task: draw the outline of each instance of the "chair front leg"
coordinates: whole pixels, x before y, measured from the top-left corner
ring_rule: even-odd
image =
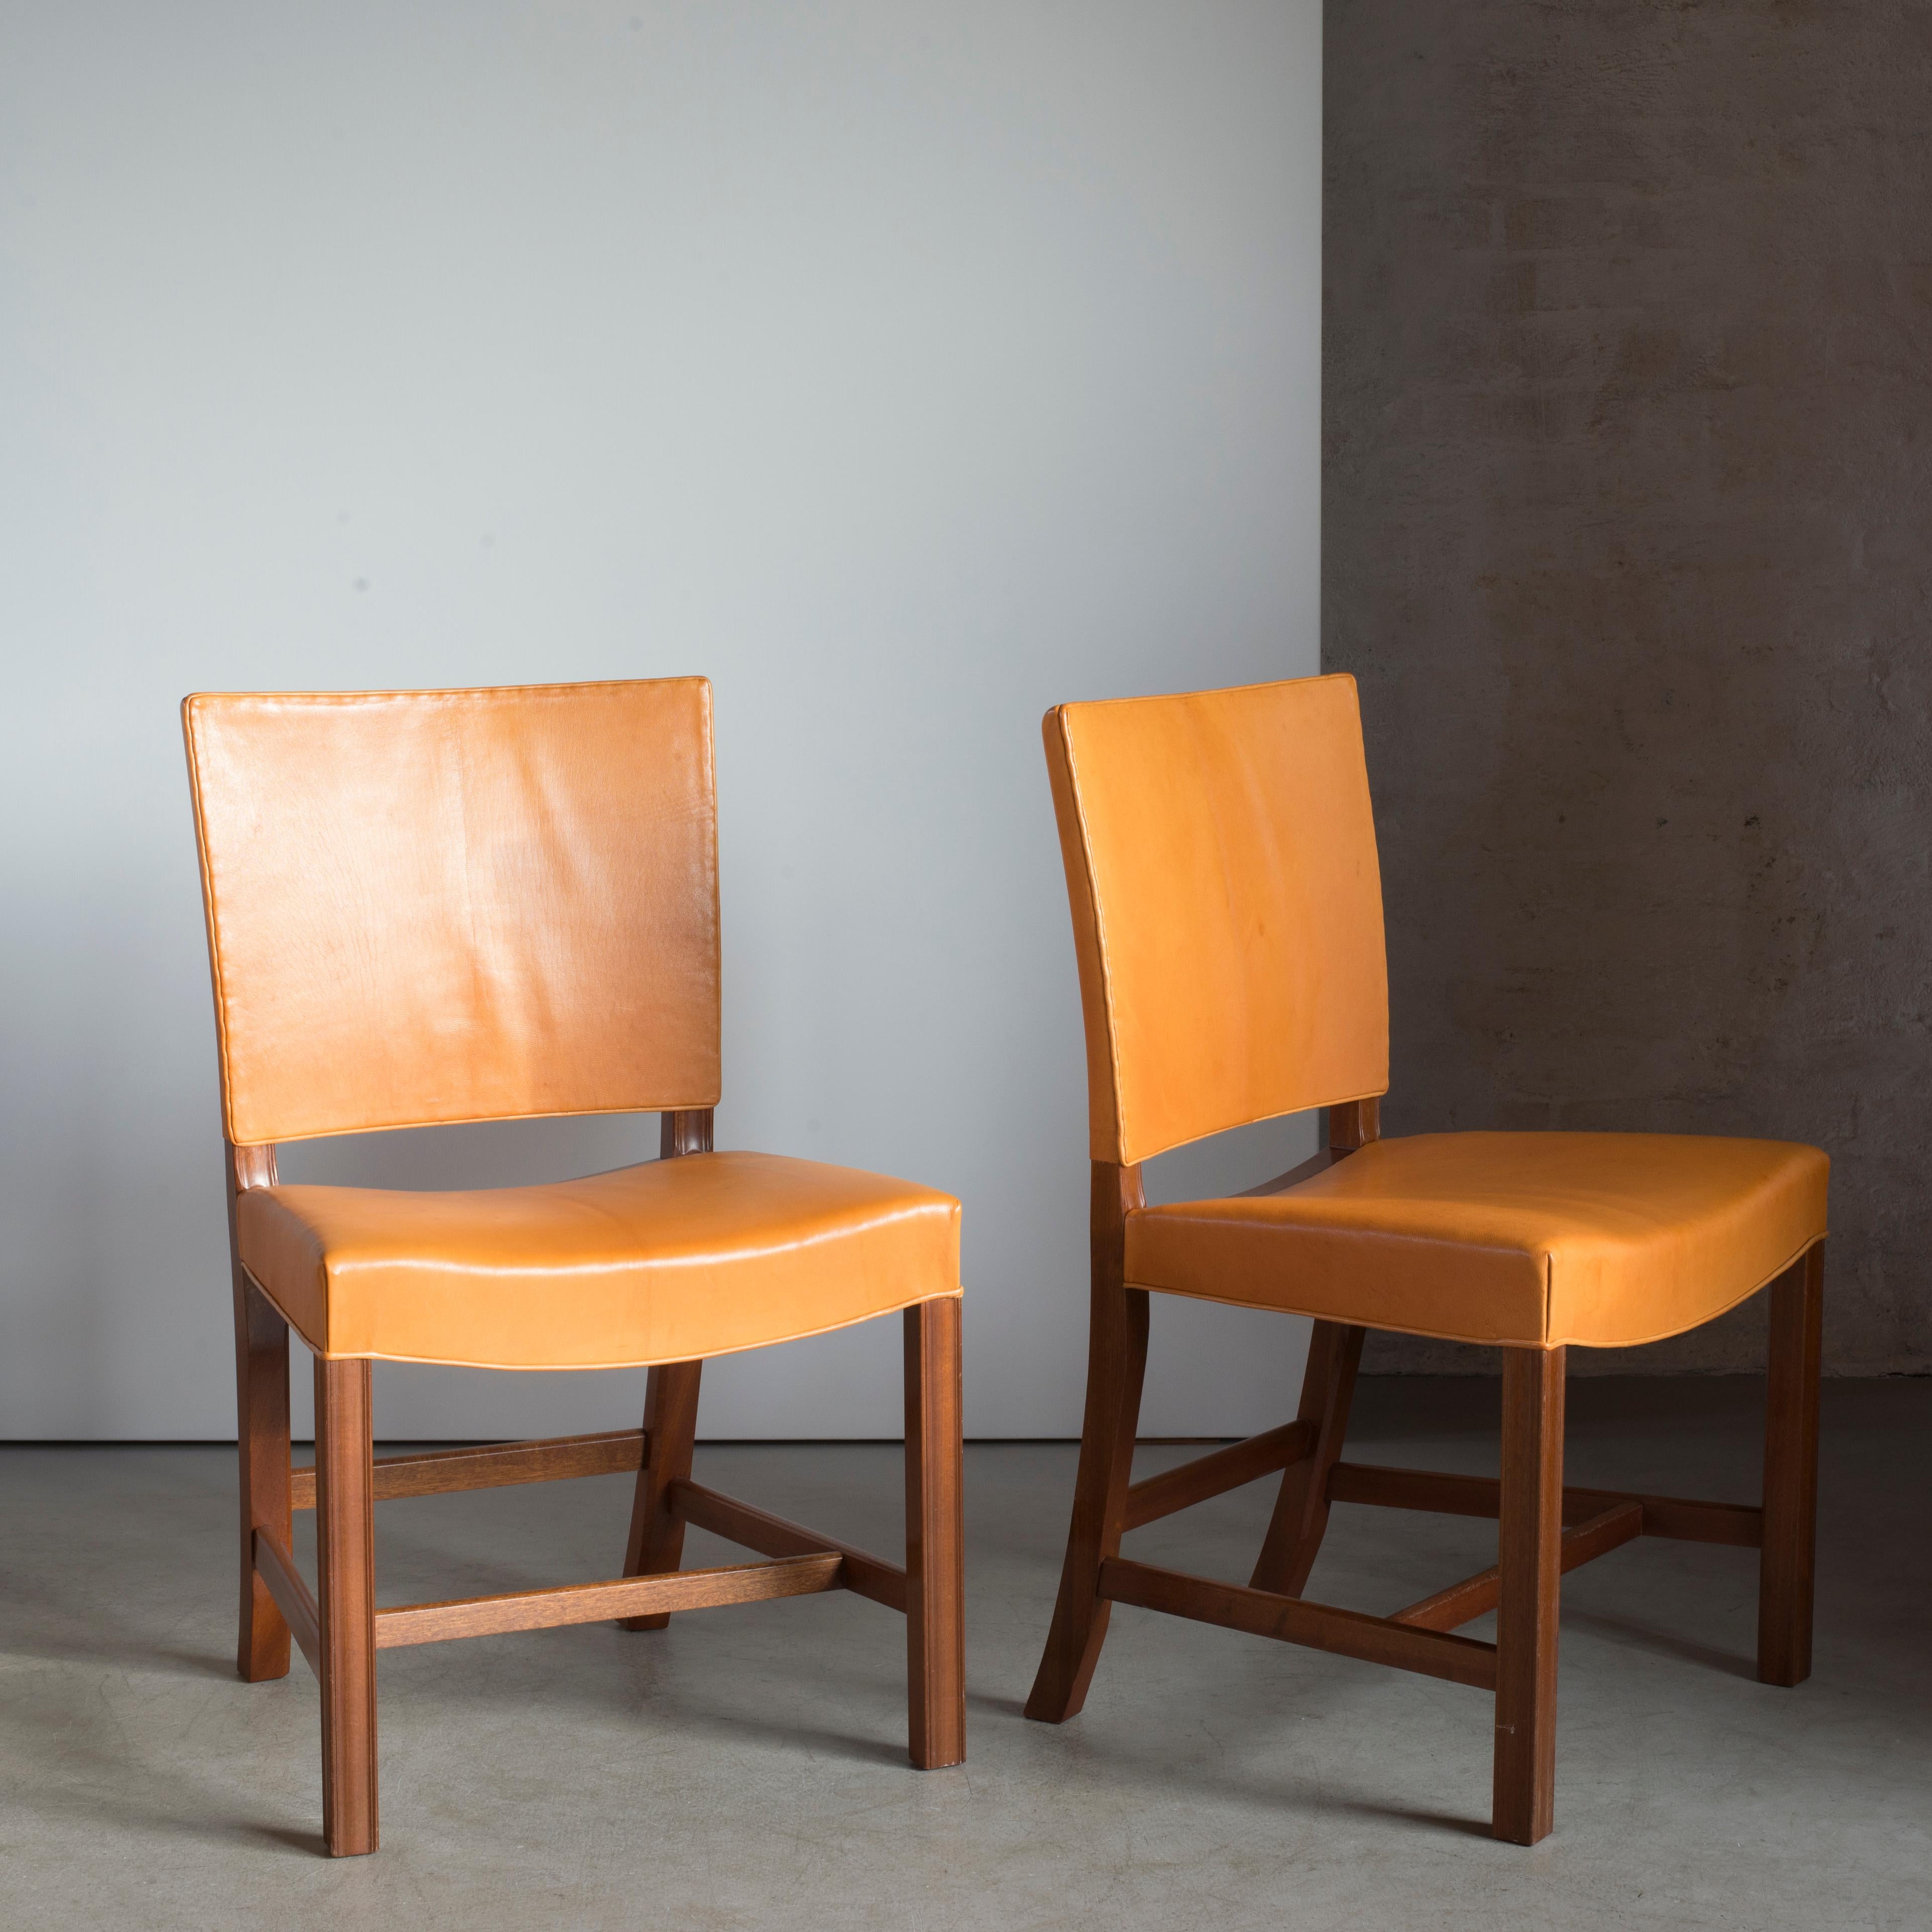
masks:
[[[1510,1348],[1504,1350],[1502,1426],[1492,1832],[1499,1839],[1527,1846],[1539,1841],[1552,1829],[1566,1351]]]
[[[1148,1291],[1124,1285],[1124,1216],[1142,1203],[1139,1170],[1096,1162],[1094,1167],[1090,1335],[1085,1412],[1071,1525],[1052,1624],[1024,1714],[1037,1720],[1060,1723],[1082,1709],[1108,1627],[1112,1604],[1097,1594],[1101,1564],[1119,1552],[1148,1349],[1149,1305]]]
[[[622,1575],[631,1576],[675,1572],[680,1566],[686,1522],[670,1505],[670,1485],[690,1479],[702,1367],[701,1360],[654,1366],[648,1372],[644,1418],[645,1460],[639,1471]],[[663,1629],[670,1622],[668,1612],[620,1618],[620,1628],[634,1631]]]
[[[1790,1688],[1803,1682],[1811,1672],[1824,1244],[1820,1240],[1770,1288],[1770,1337],[1764,1466],[1757,1676],[1764,1683]]]
[[[1329,1515],[1328,1486],[1330,1473],[1342,1453],[1366,1330],[1363,1327],[1317,1320],[1311,1337],[1298,1419],[1316,1425],[1315,1449],[1285,1471],[1268,1532],[1250,1580],[1250,1588],[1292,1596],[1301,1594],[1324,1538]]]
[[[329,1360],[318,1357],[315,1362],[316,1521],[325,1843],[330,1856],[360,1856],[377,1850],[378,1830],[373,1540],[373,1470],[370,1362],[365,1358]]]
[[[954,1297],[918,1304],[904,1312],[904,1364],[907,1604],[910,1756],[914,1766],[926,1770],[958,1764],[965,1757],[960,1299]]]

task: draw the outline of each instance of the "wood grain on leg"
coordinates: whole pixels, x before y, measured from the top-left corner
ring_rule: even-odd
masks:
[[[646,1462],[648,1447],[640,1429],[514,1442],[482,1444],[376,1458],[374,1465],[375,1498],[377,1502],[614,1473],[635,1474]],[[298,1468],[292,1473],[293,1503],[298,1510],[314,1507],[313,1469]]]
[[[322,1670],[320,1612],[316,1602],[288,1552],[267,1529],[258,1528],[254,1536],[256,1568],[273,1597],[296,1642],[320,1682]]]
[[[907,1602],[910,1756],[914,1766],[925,1770],[956,1765],[964,1758],[964,1633],[960,1299],[952,1297],[922,1303],[904,1311],[904,1365]]]
[[[285,1550],[291,1540],[292,1490],[290,1439],[289,1336],[286,1323],[248,1278],[241,1264],[236,1241],[236,1196],[247,1188],[275,1184],[275,1150],[272,1145],[237,1147],[224,1143],[236,1348],[241,1570],[237,1665],[242,1678],[251,1683],[285,1677],[290,1667],[290,1630],[254,1564],[254,1532],[266,1528]]]
[[[1492,1832],[1498,1839],[1528,1846],[1548,1834],[1552,1826],[1562,1522],[1565,1350],[1512,1348],[1504,1351],[1502,1441]]]
[[[681,1562],[685,1523],[668,1499],[670,1485],[689,1479],[702,1364],[695,1360],[654,1367],[648,1373],[644,1430],[646,1448],[634,1492],[633,1510],[622,1574],[631,1576],[675,1571]],[[709,1108],[664,1112],[661,1117],[660,1158],[667,1160],[712,1150],[713,1112]],[[634,1632],[667,1628],[668,1614],[652,1614],[622,1618],[619,1627]]]
[[[704,1108],[665,1112],[660,1115],[660,1159],[668,1159],[712,1150],[714,1115],[712,1109]]]
[[[649,1371],[644,1429],[647,1444],[647,1459],[639,1473],[622,1575],[633,1576],[674,1572],[681,1563],[686,1520],[673,1505],[669,1492],[673,1484],[689,1480],[703,1364],[692,1361],[657,1366]],[[662,1630],[670,1622],[668,1612],[622,1618],[620,1627],[632,1630]]]
[[[1140,1168],[1094,1162],[1091,1210],[1092,1270],[1090,1349],[1085,1414],[1071,1523],[1059,1591],[1046,1650],[1024,1711],[1028,1718],[1057,1724],[1078,1713],[1082,1706],[1106,1634],[1112,1604],[1099,1592],[1101,1565],[1118,1554],[1124,1522],[1148,1346],[1149,1310],[1147,1291],[1124,1286],[1124,1216],[1143,1200]]]
[[[378,1845],[370,1387],[370,1364],[367,1359],[318,1359],[315,1361],[317,1489],[316,1519],[325,1843],[332,1857],[374,1852]]]
[[[1762,1510],[1757,1507],[1647,1494],[1565,1486],[1563,1507],[1565,1525],[1575,1526],[1621,1504],[1636,1504],[1643,1511],[1643,1535],[1755,1549],[1761,1546]],[[1495,1478],[1345,1462],[1336,1464],[1328,1483],[1330,1501],[1495,1519],[1500,1512],[1500,1485]]]
[[[1378,1095],[1334,1106],[1327,1109],[1327,1136],[1329,1149],[1336,1153],[1353,1152],[1381,1137],[1380,1098]]]
[[[905,1570],[855,1546],[688,1480],[671,1485],[669,1492],[671,1504],[688,1523],[772,1558],[831,1552],[842,1556],[838,1586],[904,1615],[908,1606],[908,1577]]]
[[[1312,1454],[1287,1466],[1250,1588],[1297,1597],[1302,1593],[1325,1533],[1329,1514],[1328,1477],[1342,1452],[1366,1330],[1363,1327],[1317,1320],[1312,1329],[1298,1420],[1317,1432]]]
[[[1814,1582],[1823,1251],[1822,1240],[1771,1286],[1757,1675],[1764,1683],[1789,1688],[1802,1682],[1810,1675]]]
[[[1298,1420],[1247,1438],[1132,1484],[1127,1495],[1125,1528],[1130,1530],[1278,1471],[1312,1452],[1318,1432],[1310,1425]]]
[[[664,1612],[788,1598],[838,1588],[843,1558],[829,1550],[767,1562],[743,1564],[386,1608],[375,1612],[376,1644],[380,1649],[612,1620],[643,1606]]]
[[[1365,1332],[1360,1326],[1316,1321],[1312,1333],[1297,1420],[1317,1432],[1311,1455],[1286,1468],[1264,1540],[1250,1578],[1250,1588],[1297,1596],[1304,1590],[1325,1533],[1329,1514],[1328,1478],[1342,1451]],[[1334,1163],[1380,1137],[1380,1098],[1371,1097],[1332,1106],[1326,1111],[1327,1148],[1317,1160]]]

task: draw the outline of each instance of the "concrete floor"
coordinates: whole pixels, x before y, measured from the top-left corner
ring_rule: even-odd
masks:
[[[1057,1730],[1019,1716],[1048,1619],[1073,1472],[1070,1447],[988,1444],[968,1450],[970,1762],[955,1772],[916,1774],[904,1763],[902,1626],[886,1611],[841,1594],[687,1615],[656,1636],[593,1626],[394,1652],[382,1664],[382,1852],[358,1862],[320,1857],[316,1690],[300,1659],[284,1682],[248,1688],[232,1673],[232,1454],[208,1448],[11,1448],[0,1460],[0,1924],[12,1928],[1922,1928],[1932,1922],[1932,1383],[1828,1384],[1816,1674],[1795,1693],[1754,1682],[1755,1558],[1748,1552],[1646,1540],[1567,1581],[1556,1835],[1528,1852],[1487,1838],[1490,1702],[1480,1693],[1130,1610],[1120,1609],[1084,1715]],[[386,1504],[378,1514],[379,1600],[470,1594],[610,1574],[622,1550],[628,1484],[603,1479]],[[1755,1484],[1758,1388],[1744,1381],[1573,1384],[1570,1468],[1580,1481],[1748,1499]],[[898,1546],[898,1451],[867,1445],[700,1449],[700,1478],[885,1552]],[[1366,1610],[1389,1609],[1491,1560],[1493,1528],[1478,1522],[1338,1509],[1310,1594]],[[1455,1468],[1493,1467],[1494,1384],[1384,1381],[1366,1386],[1352,1454]],[[1262,1484],[1138,1533],[1130,1547],[1154,1560],[1244,1580],[1270,1500]],[[686,1562],[734,1560],[728,1547],[694,1534]],[[1145,1448],[1142,1472],[1196,1451]]]

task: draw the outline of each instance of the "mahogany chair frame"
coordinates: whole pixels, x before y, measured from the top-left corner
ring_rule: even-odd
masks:
[[[1064,1722],[1083,1707],[1114,1603],[1124,1603],[1409,1670],[1492,1692],[1496,1704],[1492,1831],[1498,1839],[1532,1845],[1552,1828],[1556,1672],[1561,1574],[1643,1534],[1760,1550],[1757,1674],[1762,1683],[1792,1688],[1809,1676],[1811,1664],[1823,1244],[1821,1239],[1770,1285],[1769,1368],[1762,1499],[1754,1506],[1570,1487],[1562,1480],[1565,1350],[1504,1348],[1501,1480],[1350,1463],[1340,1459],[1364,1328],[1316,1321],[1296,1420],[1136,1483],[1130,1471],[1148,1338],[1148,1292],[1124,1280],[1125,1217],[1144,1204],[1139,1166],[1093,1162],[1091,1334],[1085,1416],[1070,1535],[1050,1636],[1024,1713],[1039,1721]],[[1301,1594],[1337,1502],[1497,1519],[1498,1564],[1384,1617],[1307,1601]],[[1246,1588],[1123,1558],[1124,1532],[1279,1470],[1282,1483],[1261,1553]],[[1250,1194],[1278,1192],[1325,1168],[1380,1136],[1378,1099],[1329,1108],[1328,1148]],[[1498,1617],[1493,1644],[1456,1634],[1460,1627],[1494,1610]]]
[[[674,1612],[844,1588],[906,1616],[910,1758],[921,1769],[957,1765],[964,1756],[959,1300],[934,1298],[904,1310],[907,1563],[902,1567],[694,1483],[690,1473],[701,1361],[650,1367],[641,1429],[374,1459],[368,1359],[315,1359],[316,1458],[312,1470],[292,1466],[289,1406],[289,1325],[242,1263],[235,1242],[236,1196],[276,1182],[275,1148],[226,1143],[226,1176],[236,1334],[240,1490],[239,1675],[250,1683],[285,1676],[297,1644],[321,1684],[325,1845],[332,1856],[371,1853],[378,1846],[375,1654],[398,1646],[610,1619],[630,1630],[662,1628]],[[622,1472],[638,1477],[623,1572],[610,1580],[462,1600],[378,1608],[374,1598],[373,1504],[381,1500]],[[695,1524],[768,1560],[691,1570],[679,1569],[686,1526]],[[661,1156],[669,1159],[712,1148],[712,1111],[692,1108],[662,1114]],[[290,1556],[294,1510],[316,1511],[318,1588],[311,1593]]]

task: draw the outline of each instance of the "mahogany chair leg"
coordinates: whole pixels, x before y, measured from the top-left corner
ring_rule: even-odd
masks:
[[[254,1532],[257,1527],[270,1532],[285,1551],[292,1543],[289,1331],[280,1315],[237,1269],[236,1288],[241,1562],[237,1669],[243,1681],[256,1683],[285,1677],[291,1663],[291,1631],[254,1564]]]
[[[1270,1525],[1250,1580],[1250,1588],[1293,1596],[1301,1595],[1325,1533],[1329,1514],[1328,1487],[1330,1470],[1341,1456],[1366,1330],[1363,1327],[1317,1320],[1311,1338],[1298,1419],[1316,1424],[1318,1432],[1313,1452],[1285,1469]]]
[[[275,1184],[277,1150],[271,1144],[237,1146],[224,1140],[224,1180],[228,1213],[236,1354],[239,1521],[239,1610],[237,1660],[239,1676],[250,1683],[282,1678],[290,1669],[291,1639],[289,1627],[254,1567],[254,1532],[258,1526],[271,1531],[285,1550],[291,1546],[291,1503],[288,1328],[286,1322],[249,1279],[239,1260],[236,1225],[236,1196],[244,1189]]]
[[[316,1448],[316,1522],[325,1844],[330,1856],[372,1854],[378,1846],[370,1367],[368,1359],[318,1359],[315,1364]]]
[[[1360,1326],[1316,1321],[1312,1333],[1298,1419],[1316,1424],[1318,1433],[1313,1453],[1285,1469],[1269,1526],[1250,1580],[1250,1588],[1298,1597],[1302,1593],[1322,1542],[1328,1520],[1328,1486],[1330,1472],[1341,1455],[1366,1330]],[[1380,1138],[1380,1100],[1371,1097],[1330,1107],[1327,1112],[1327,1140],[1332,1154],[1352,1153]]]
[[[1497,1658],[1492,1832],[1498,1839],[1528,1846],[1546,1837],[1552,1828],[1566,1351],[1512,1348],[1504,1350]]]
[[[904,1362],[907,1606],[910,1757],[914,1766],[926,1770],[958,1764],[965,1758],[960,1300],[950,1298],[918,1304],[904,1312]]]
[[[697,1360],[659,1365],[648,1371],[645,1412],[646,1460],[639,1471],[622,1575],[631,1576],[676,1571],[681,1562],[686,1524],[670,1504],[670,1485],[690,1480],[702,1364]],[[620,1628],[632,1630],[659,1630],[669,1624],[669,1612],[660,1612],[620,1619]]]
[[[1028,1718],[1058,1724],[1082,1709],[1107,1630],[1112,1604],[1097,1594],[1101,1564],[1119,1552],[1148,1344],[1148,1292],[1124,1284],[1124,1216],[1127,1208],[1141,1204],[1138,1169],[1094,1162],[1093,1265],[1090,1348],[1085,1412],[1071,1523],[1057,1602],[1046,1648],[1025,1710]]]
[[[673,1482],[689,1480],[702,1362],[694,1360],[654,1367],[649,1370],[644,1419],[645,1459],[639,1470],[623,1571],[626,1576],[675,1572],[681,1563],[685,1524],[670,1506],[669,1493]],[[660,1114],[660,1158],[667,1160],[712,1150],[713,1131],[712,1109],[668,1111]],[[618,1627],[632,1631],[662,1630],[670,1622],[668,1612],[620,1618]]]
[[[1824,1244],[1820,1241],[1771,1286],[1768,1378],[1764,1467],[1757,1676],[1764,1683],[1789,1688],[1804,1682],[1811,1670]]]

